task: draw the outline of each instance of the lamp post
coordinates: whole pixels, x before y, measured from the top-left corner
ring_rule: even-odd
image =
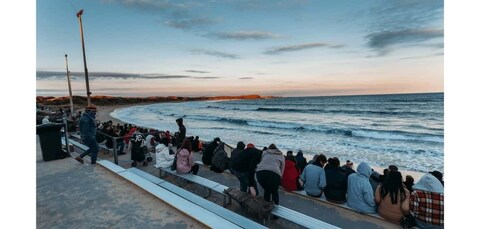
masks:
[[[69,90],[69,97],[70,103],[71,115],[74,111],[73,107],[72,92],[70,80],[70,73],[68,69],[68,65],[67,54],[65,54],[65,61],[67,73],[68,86]]]
[[[86,83],[87,99],[87,105],[90,105],[91,103],[90,97],[91,93],[89,87],[88,71],[86,61],[85,48],[84,41],[84,37],[83,30],[82,21],[81,17],[83,13],[83,9],[81,9],[76,15],[79,20],[80,30],[82,46],[83,56],[84,65],[85,79]]]

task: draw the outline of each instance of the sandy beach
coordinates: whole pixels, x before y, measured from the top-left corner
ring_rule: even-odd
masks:
[[[126,107],[151,104],[153,103],[140,103],[136,104],[121,105],[111,106],[98,106],[98,110],[96,118],[102,122],[108,121],[112,119],[113,123],[119,123],[124,124],[126,123],[122,121],[114,118],[110,116],[110,112],[111,113],[116,109]],[[416,183],[424,174],[424,173],[413,171],[399,170],[402,174],[403,178],[407,175],[411,175],[415,180]],[[370,165],[373,169],[383,175],[383,171],[385,168]],[[313,155],[304,155],[304,156],[307,160],[311,160],[313,157]],[[354,170],[356,170],[357,166],[360,162],[353,162],[354,164]],[[226,143],[229,145],[233,147],[235,147],[235,143]],[[341,164],[345,164],[345,160],[344,162],[341,162]]]

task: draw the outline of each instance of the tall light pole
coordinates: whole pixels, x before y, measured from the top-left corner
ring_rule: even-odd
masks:
[[[82,46],[83,56],[84,65],[85,79],[86,83],[87,99],[87,105],[90,105],[91,103],[90,97],[91,93],[89,87],[88,71],[86,61],[85,48],[84,41],[84,37],[83,30],[82,21],[81,17],[83,13],[83,9],[81,9],[76,15],[79,20],[80,30]]]
[[[65,61],[67,73],[68,86],[69,90],[69,97],[70,103],[71,115],[74,111],[73,107],[72,92],[70,80],[70,73],[68,67],[67,53],[66,55],[65,53]]]

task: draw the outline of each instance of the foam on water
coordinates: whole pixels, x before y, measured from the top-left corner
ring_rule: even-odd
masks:
[[[442,170],[444,166],[443,145],[443,94],[418,94],[408,95],[361,96],[286,98],[259,100],[217,101],[154,104],[117,109],[110,114],[114,118],[141,126],[163,130],[177,131],[175,118],[184,117],[188,135],[196,135],[203,139],[208,140],[218,137],[233,146],[238,141],[250,142],[261,148],[274,142],[282,151],[302,149],[307,154],[323,153],[328,157],[337,156],[341,160],[365,161],[373,165],[382,166],[396,164],[403,169],[419,171]]]

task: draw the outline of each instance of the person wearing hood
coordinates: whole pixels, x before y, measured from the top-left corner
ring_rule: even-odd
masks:
[[[182,143],[183,145],[183,142],[186,136],[186,128],[183,123],[183,119],[182,118],[178,118],[176,121],[177,124],[179,128],[178,135],[176,138],[177,147],[181,148],[180,147]]]
[[[278,205],[279,203],[279,195],[278,190],[281,183],[281,178],[284,172],[285,166],[285,158],[282,152],[272,143],[267,150],[262,153],[262,158],[261,162],[257,166],[256,170],[257,176],[257,180],[264,190],[264,199],[269,202],[271,201],[271,197],[275,204]]]
[[[84,163],[83,158],[87,155],[91,154],[91,164],[96,164],[97,156],[99,149],[98,144],[96,140],[96,127],[95,120],[97,109],[96,105],[91,104],[86,107],[85,113],[81,117],[79,121],[80,135],[82,140],[85,145],[90,148],[75,158],[79,162],[82,164]]]
[[[357,173],[354,173],[348,176],[347,202],[348,206],[359,212],[367,214],[371,214],[376,212],[376,205],[374,199],[374,195],[372,187],[370,183],[369,178],[372,172],[371,167],[365,162],[361,162],[356,169]]]
[[[165,168],[163,169],[170,168],[174,161],[174,155],[172,155],[171,156],[169,147],[162,143],[159,143],[155,148],[156,152],[155,157],[156,155],[156,167],[159,168]]]
[[[321,196],[326,185],[326,179],[325,172],[323,168],[327,161],[326,157],[322,154],[319,154],[316,158],[311,164],[307,165],[302,173],[300,178],[304,183],[304,189],[309,196],[317,197],[321,197]]]
[[[221,142],[220,138],[217,137],[209,144],[203,152],[202,159],[203,164],[206,165],[211,165],[214,152],[216,148],[219,144]]]
[[[413,191],[410,198],[410,210],[412,214],[415,218],[418,228],[444,228],[444,189],[442,184],[436,177],[431,174],[425,174],[413,187]]]
[[[299,167],[300,173],[301,173],[307,165],[307,160],[304,158],[302,150],[299,150],[295,157],[297,165],[298,169]]]

